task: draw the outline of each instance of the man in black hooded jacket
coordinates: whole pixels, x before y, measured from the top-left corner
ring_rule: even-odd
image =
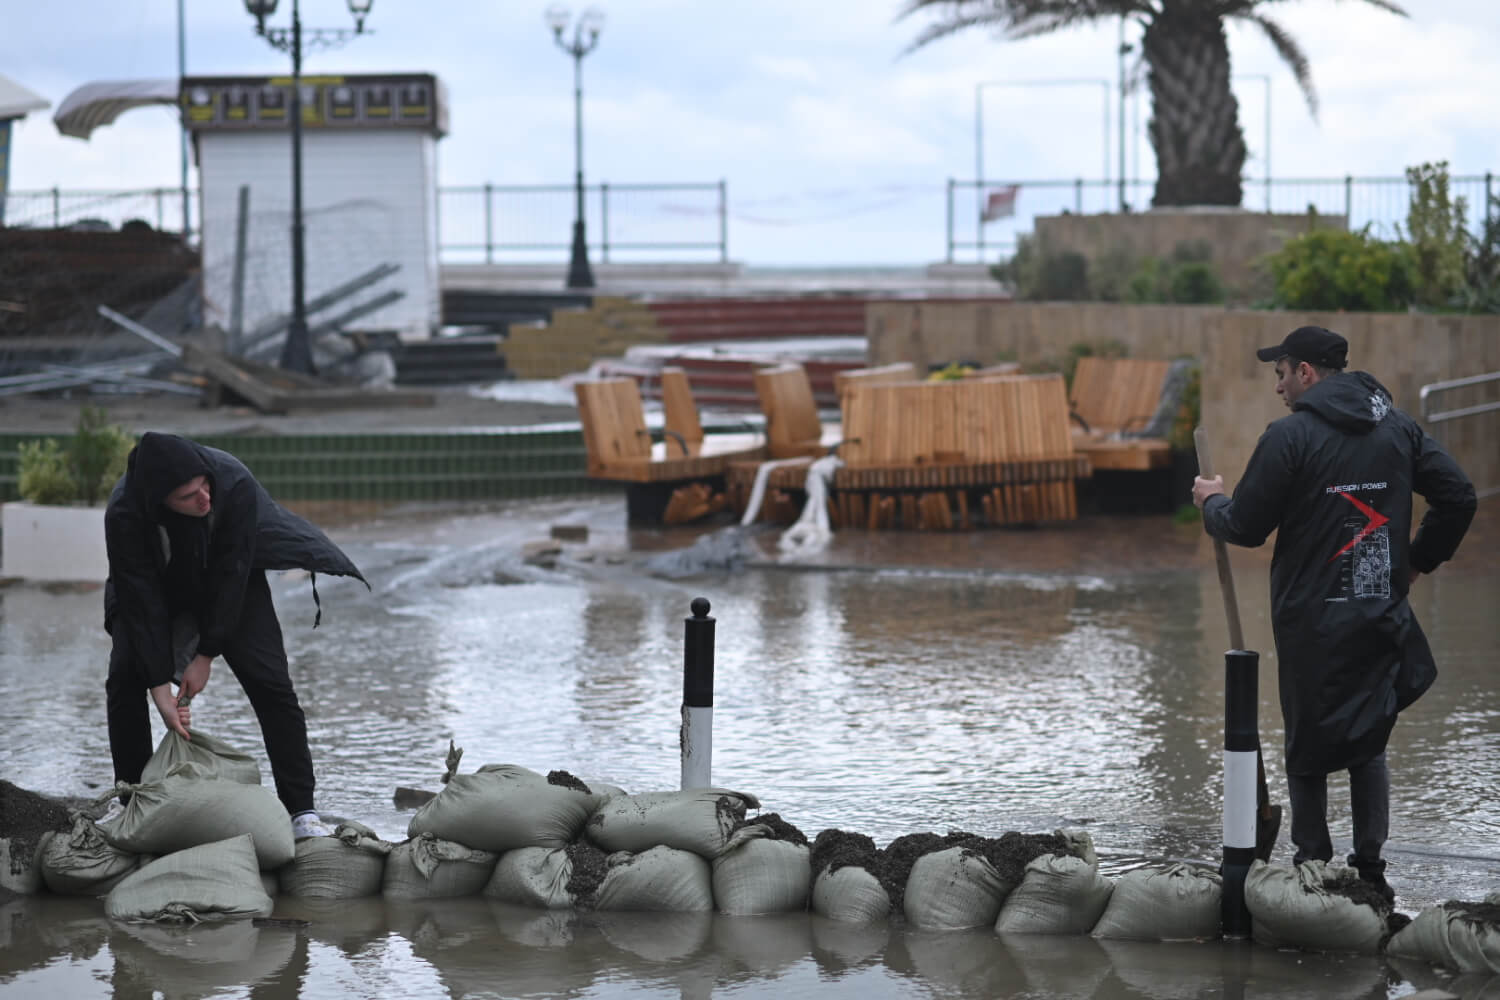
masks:
[[[1452,458],[1409,416],[1393,406],[1389,392],[1368,372],[1345,372],[1348,344],[1343,337],[1317,326],[1294,329],[1281,344],[1257,351],[1258,360],[1275,363],[1276,389],[1292,412],[1265,430],[1232,497],[1224,495],[1222,477],[1196,478],[1192,492],[1209,536],[1252,548],[1277,531],[1271,571],[1272,613],[1296,863],[1333,858],[1326,816],[1326,775],[1343,769],[1350,772],[1354,852],[1347,862],[1392,900],[1381,852],[1388,834],[1389,779],[1384,750],[1398,713],[1418,699],[1437,677],[1432,653],[1406,597],[1411,582],[1453,556],[1477,509],[1474,486]],[[1410,535],[1414,491],[1429,505],[1414,539]]]
[[[265,571],[292,568],[364,579],[349,558],[315,526],[277,504],[242,463],[231,455],[175,435],[147,432],[129,456],[127,471],[112,492],[104,515],[109,574],[105,590],[105,627],[113,639],[106,691],[108,730],[116,780],[137,784],[153,751],[145,692],[169,728],[189,739],[190,701],[206,687],[213,659],[222,656],[243,687],[259,720],[278,793],[299,836],[328,833],[314,810],[314,777],[304,716],[290,678],[283,640]]]

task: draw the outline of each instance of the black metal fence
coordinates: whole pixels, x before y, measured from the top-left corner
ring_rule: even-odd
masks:
[[[957,251],[973,251],[977,259],[986,259],[986,251],[1014,249],[1015,233],[1031,231],[1031,219],[1038,215],[1101,213],[1148,210],[1156,180],[1078,180],[949,180],[947,191],[947,260],[954,261]],[[1304,214],[1314,208],[1320,215],[1344,217],[1352,231],[1368,226],[1372,235],[1391,240],[1404,227],[1411,198],[1411,185],[1405,177],[1346,177],[1338,178],[1245,178],[1243,208],[1257,212]],[[1500,183],[1493,172],[1478,175],[1451,176],[1449,180],[1451,196],[1465,199],[1471,232],[1477,232],[1496,212],[1494,197],[1500,196]],[[982,216],[990,193],[1015,186],[1012,215],[986,223]]]

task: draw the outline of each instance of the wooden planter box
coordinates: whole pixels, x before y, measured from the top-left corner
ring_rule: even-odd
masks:
[[[0,504],[0,577],[19,578],[32,581],[103,582],[109,573],[104,531],[104,506],[47,506],[18,501]]]

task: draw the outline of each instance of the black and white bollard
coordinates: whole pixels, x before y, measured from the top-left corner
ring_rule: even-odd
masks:
[[[1251,918],[1245,904],[1244,887],[1246,877],[1255,857],[1257,838],[1257,790],[1259,755],[1258,720],[1258,652],[1231,649],[1225,655],[1225,701],[1222,930],[1225,938],[1243,938],[1251,935]]]
[[[710,602],[699,596],[691,602],[692,617],[685,620],[683,705],[680,735],[681,765],[681,789],[711,787],[713,689],[714,681],[714,639],[715,619],[709,616]]]

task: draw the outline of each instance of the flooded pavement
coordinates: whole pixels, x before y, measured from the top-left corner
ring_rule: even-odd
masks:
[[[281,575],[273,586],[318,769],[320,809],[403,840],[410,815],[392,803],[397,785],[437,790],[450,738],[465,750],[462,770],[506,762],[650,792],[678,787],[683,625],[692,597],[708,597],[717,624],[713,780],[753,796],[811,838],[827,827],[866,834],[882,845],[907,832],[1089,830],[1107,875],[1173,857],[1217,862],[1221,839],[1224,614],[1211,554],[1198,528],[1155,518],[1093,518],[1057,528],[958,535],[844,534],[809,566],[774,566],[774,534],[755,535],[748,566],[682,581],[642,576],[644,554],[684,545],[691,532],[626,532],[619,500],[594,499],[478,509],[403,510],[331,530],[375,585],[319,579],[324,622],[315,632],[307,579]],[[524,910],[485,900],[315,902],[278,897],[275,918],[309,921],[305,928],[240,924],[181,929],[109,923],[98,901],[39,896],[0,903],[0,996],[332,997],[347,996],[794,997],[798,996],[983,997],[1390,997],[1437,985],[1465,997],[1500,996],[1500,985],[1370,958],[1313,956],[1231,944],[1166,945],[842,925],[812,915],[580,914]],[[1439,682],[1398,724],[1391,743],[1392,823],[1389,876],[1404,911],[1500,889],[1500,694],[1492,659],[1500,640],[1497,517],[1489,504],[1457,561],[1416,586],[1412,601],[1439,657]],[[102,682],[108,651],[98,592],[15,584],[0,589],[0,777],[59,796],[94,794],[110,784]],[[1266,589],[1267,551],[1232,550],[1247,641],[1262,652],[1260,721],[1273,802],[1286,802]],[[264,760],[254,718],[226,667],[219,666],[194,708],[195,725]],[[589,526],[589,542],[565,544],[553,567],[527,564],[522,549],[560,523]],[[1348,791],[1330,779],[1330,815],[1337,848],[1348,849]],[[1291,859],[1285,824],[1275,861]]]

